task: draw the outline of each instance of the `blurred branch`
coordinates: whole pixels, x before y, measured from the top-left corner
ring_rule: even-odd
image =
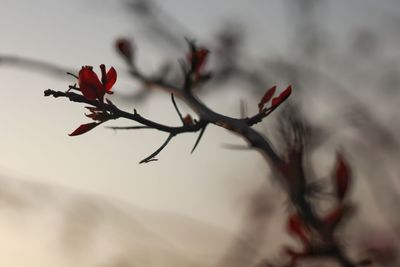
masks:
[[[15,66],[24,68],[35,71],[44,72],[50,75],[54,76],[58,76],[64,78],[66,77],[65,73],[70,73],[75,72],[71,69],[66,68],[55,64],[35,59],[25,57],[10,55],[0,55],[0,65]]]

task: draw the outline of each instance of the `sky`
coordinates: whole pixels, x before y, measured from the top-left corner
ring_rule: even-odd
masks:
[[[84,116],[84,106],[61,99],[43,98],[43,90],[48,89],[64,90],[74,81],[69,77],[54,77],[47,74],[5,65],[1,67],[0,81],[3,99],[1,107],[2,127],[0,171],[8,176],[44,184],[50,184],[122,201],[145,208],[178,212],[219,226],[238,225],[243,211],[238,211],[242,201],[265,181],[269,169],[256,152],[232,152],[221,147],[222,143],[244,144],[241,140],[215,127],[210,127],[196,152],[190,156],[190,150],[196,138],[191,134],[177,137],[159,157],[158,162],[138,166],[140,160],[154,151],[164,141],[165,135],[154,131],[120,132],[100,128],[80,137],[70,137],[66,135],[79,125],[89,121]],[[115,67],[120,75],[114,90],[135,90],[135,85],[124,73],[125,67],[114,51],[113,41],[120,36],[133,36],[138,47],[139,64],[146,70],[154,70],[165,54],[147,39],[144,33],[146,29],[126,11],[122,1],[90,0],[52,1],[48,0],[28,1],[3,1],[0,16],[0,30],[2,34],[0,46],[2,55],[15,55],[42,60],[77,70],[83,65],[94,65],[97,72],[100,63]],[[249,28],[248,52],[255,57],[268,53],[292,53],[291,49],[296,46],[290,39],[293,21],[286,9],[287,1],[270,0],[232,1],[189,1],[167,0],[158,2],[162,8],[185,27],[200,40],[210,40],[209,33],[215,31],[220,23],[231,20],[238,20]],[[318,15],[324,18],[328,29],[344,39],[348,38],[352,28],[358,26],[373,26],[384,16],[395,16],[399,13],[400,7],[395,1],[348,1],[326,1],[327,7]],[[129,111],[136,107],[141,114],[172,124],[179,124],[168,96],[156,93],[145,103],[123,105]],[[233,95],[208,95],[205,101],[219,110],[234,114],[238,107],[238,99]],[[116,123],[112,125],[125,125],[125,122]],[[221,96],[225,103],[221,107]]]
[[[3,123],[4,130],[0,145],[3,149],[0,166],[5,173],[24,179],[70,187],[82,191],[124,200],[130,203],[149,208],[174,210],[217,223],[229,216],[242,195],[249,194],[253,188],[263,181],[266,168],[257,154],[249,152],[241,153],[232,153],[221,147],[221,143],[242,142],[222,130],[210,127],[197,151],[192,156],[189,152],[196,138],[191,134],[174,139],[170,146],[160,155],[160,162],[143,165],[137,165],[140,160],[154,151],[165,137],[157,132],[118,132],[102,129],[74,138],[67,135],[80,124],[87,122],[82,106],[58,99],[43,98],[43,91],[48,88],[63,90],[73,81],[69,78],[63,79],[3,65],[1,79],[5,89],[3,97],[8,100],[2,107],[4,116]],[[150,51],[155,47],[146,48],[146,38],[140,39],[140,29],[135,28],[130,17],[123,9],[123,3],[115,1],[9,1],[2,10],[0,29],[3,33],[2,53],[33,58],[76,69],[83,65],[97,65],[104,63],[124,72],[124,66],[113,50],[113,41],[118,37],[139,33],[137,38],[139,57],[147,70],[156,67],[157,57]],[[191,31],[204,35],[208,33],[210,25],[216,24],[232,15],[236,16],[240,2],[227,4],[216,2],[212,5],[222,5],[210,12],[207,2],[194,2],[184,6],[172,1],[163,3],[166,11],[179,18],[183,24],[187,23]],[[149,117],[175,124],[179,123],[168,98],[160,94],[149,99],[148,103],[139,105],[138,110]],[[114,90],[130,86],[131,82],[121,73]],[[254,175],[250,184],[246,174],[254,168],[259,168],[263,170]],[[246,13],[241,16],[245,18],[258,9],[246,4]],[[237,100],[232,96],[226,106],[228,110],[236,107]],[[210,18],[208,26],[204,25],[205,17]],[[239,164],[243,166],[239,170],[231,167]],[[203,15],[196,12],[199,8],[205,10]],[[232,199],[231,191],[237,191]],[[132,110],[133,105],[125,107]]]
[[[143,218],[142,225],[163,229],[158,222],[160,217],[147,214],[147,210],[184,215],[170,220],[166,227],[171,235],[181,233],[175,246],[185,246],[187,236],[173,227],[177,225],[191,225],[187,231],[196,232],[203,248],[208,247],[202,238],[212,236],[217,240],[227,240],[224,232],[236,231],[243,224],[249,197],[265,184],[274,185],[268,178],[269,168],[257,152],[227,150],[221,144],[245,144],[242,140],[217,127],[209,127],[196,151],[189,154],[197,135],[189,134],[176,137],[159,156],[159,161],[140,165],[139,161],[153,152],[167,138],[164,134],[151,130],[118,132],[100,127],[82,136],[73,137],[67,136],[80,124],[89,122],[82,105],[61,99],[45,98],[42,92],[48,88],[64,91],[75,81],[69,75],[55,76],[45,72],[4,64],[0,61],[0,83],[3,100],[0,109],[2,128],[0,142],[0,176],[7,180],[53,188],[51,197],[44,196],[40,205],[32,201],[34,209],[22,219],[3,209],[8,218],[0,221],[2,239],[10,240],[3,251],[8,257],[2,257],[4,266],[25,266],[28,260],[32,266],[44,266],[41,257],[48,257],[46,266],[54,266],[63,257],[80,259],[83,267],[92,259],[80,254],[62,255],[45,253],[52,246],[55,235],[39,232],[59,224],[66,216],[80,212],[64,204],[65,200],[87,204],[89,212],[93,209],[124,219],[101,218],[107,242],[99,244],[96,248],[82,248],[83,252],[98,254],[108,250],[107,241],[133,246],[142,246],[130,241],[143,229],[120,223],[135,212]],[[125,66],[115,52],[113,41],[122,36],[132,37],[136,45],[138,63],[145,71],[152,72],[166,59],[176,62],[177,58],[184,57],[186,52],[160,44],[148,37],[146,26],[128,12],[124,0],[40,0],[32,1],[0,0],[0,56],[12,55],[40,60],[78,71],[82,65],[93,65],[95,71],[99,72],[98,65],[114,66],[119,74],[113,90],[117,93],[109,98],[129,112],[136,108],[140,114],[171,125],[180,125],[168,95],[154,92],[144,103],[127,103],[121,100],[120,94],[138,90],[140,86],[128,77]],[[232,21],[245,25],[247,32],[246,52],[254,59],[287,57],[296,61],[298,44],[293,36],[297,25],[289,0],[204,0],[200,1],[158,0],[157,4],[170,16],[172,29],[193,36],[201,43],[210,42],[222,23]],[[316,17],[325,31],[334,34],[335,38],[329,40],[333,47],[345,50],[354,37],[354,29],[371,29],[388,33],[381,53],[385,59],[392,59],[396,65],[399,48],[386,40],[398,42],[400,5],[395,0],[323,0]],[[224,114],[239,115],[239,100],[247,94],[233,87],[232,94],[225,90],[200,96],[207,104]],[[124,208],[121,212],[101,202],[94,204],[83,196],[88,196],[107,201]],[[332,75],[345,83],[354,78],[341,69]],[[384,105],[377,105],[376,109],[382,109],[382,118],[397,117],[384,111]],[[26,260],[15,264],[20,250],[25,251]],[[278,187],[273,186],[269,189],[272,197],[280,197]],[[186,266],[184,261],[170,260],[171,266]],[[316,117],[326,115],[325,106],[323,102]],[[129,121],[116,121],[109,125],[130,125]],[[146,228],[143,232],[149,235],[147,240],[154,241],[152,233]],[[197,225],[197,221],[206,223],[216,228]],[[33,218],[31,225],[24,224],[25,218]],[[349,94],[356,94],[362,89],[355,87]],[[256,100],[253,106],[248,102],[251,110],[257,111]],[[364,70],[375,67],[365,63]],[[160,245],[160,252],[164,249],[164,240]],[[336,58],[329,58],[334,66]],[[391,105],[399,101],[393,97]],[[54,216],[54,210],[59,210],[58,216]],[[190,112],[189,108],[183,107],[184,112]],[[341,51],[335,51],[336,55],[341,55]],[[36,195],[31,199],[41,199]]]

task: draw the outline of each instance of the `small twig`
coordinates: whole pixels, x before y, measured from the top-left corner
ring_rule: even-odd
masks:
[[[276,108],[277,107],[271,107],[262,112],[258,113],[255,115],[249,118],[243,118],[244,122],[245,121],[248,126],[252,126],[258,123],[259,123],[265,118],[273,112]]]
[[[182,123],[184,124],[184,119],[177,105],[175,100],[174,95],[175,94],[171,93],[171,99],[175,109]]]
[[[71,76],[77,79],[78,79],[80,78],[76,75],[70,72],[67,72],[66,74]]]
[[[198,145],[205,131],[206,127],[205,125],[201,130],[197,139],[191,151],[192,154]]]
[[[120,127],[116,126],[116,127],[111,126],[107,126],[104,128],[115,130],[128,130],[145,129],[154,129],[154,128],[147,126],[132,126]]]
[[[188,72],[189,72],[188,67],[186,63],[183,59],[179,59],[178,62],[183,75],[184,75],[185,78]]]
[[[72,85],[67,86],[69,87],[69,88],[67,92],[69,92],[71,90],[75,90],[80,91],[80,88],[76,86],[76,84]]]
[[[168,144],[175,135],[174,134],[170,134],[164,143],[154,152],[152,154],[141,161],[140,160],[139,164],[146,163],[148,163],[152,161],[157,161],[157,159],[155,159],[155,155],[156,157]]]

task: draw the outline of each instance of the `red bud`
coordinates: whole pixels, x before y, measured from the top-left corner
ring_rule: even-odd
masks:
[[[193,125],[193,120],[192,118],[189,114],[187,115],[183,118],[183,124],[186,126]]]
[[[91,130],[96,127],[100,123],[93,122],[92,123],[84,124],[81,125],[70,134],[68,135],[71,136],[75,136],[83,134]]]
[[[271,102],[272,106],[272,107],[276,107],[280,105],[283,102],[290,96],[292,89],[291,85],[290,85],[277,97],[273,98]]]
[[[123,57],[130,62],[133,60],[133,49],[134,51],[132,44],[130,40],[125,38],[121,38],[116,41],[116,48],[117,50],[122,56]]]
[[[262,98],[259,104],[258,103],[259,112],[263,112],[262,111],[266,103],[271,100],[271,99],[275,93],[276,89],[276,86],[274,86],[269,89],[268,89]]]

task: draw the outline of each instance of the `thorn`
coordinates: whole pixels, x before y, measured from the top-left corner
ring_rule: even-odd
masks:
[[[200,133],[195,143],[193,149],[192,147],[191,154],[192,154],[198,145],[205,131],[206,127],[205,125],[200,132]]]
[[[158,160],[154,158],[167,146],[167,145],[175,135],[174,134],[170,134],[166,140],[157,150],[147,157],[139,162],[139,164],[146,163],[148,163],[152,161],[156,161]]]

